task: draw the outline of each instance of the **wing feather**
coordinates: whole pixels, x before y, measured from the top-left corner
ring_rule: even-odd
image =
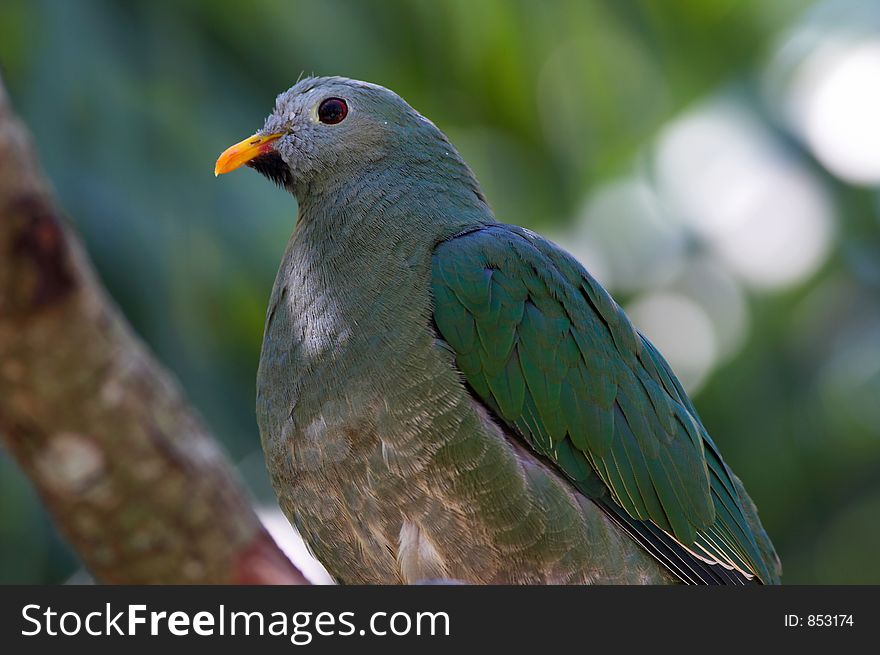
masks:
[[[492,224],[441,243],[434,252],[432,282],[435,327],[455,353],[456,364],[474,394],[538,455],[552,461],[572,482],[604,508],[622,528],[685,582],[741,583],[755,577],[764,582],[778,582],[776,555],[741,484],[732,475],[700,422],[694,407],[658,351],[635,330],[621,309],[577,261],[551,243],[524,229]]]

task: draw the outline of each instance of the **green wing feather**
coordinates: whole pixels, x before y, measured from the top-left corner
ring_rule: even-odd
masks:
[[[492,225],[470,231],[438,245],[433,256],[432,288],[436,328],[455,353],[456,365],[475,394],[517,435],[524,439],[538,454],[550,459],[583,492],[595,498],[597,486],[617,517],[642,536],[670,538],[697,559],[769,583],[778,582],[778,559],[739,480],[730,472],[701,423],[692,404],[662,356],[635,330],[621,309],[574,258],[532,232],[512,226]]]

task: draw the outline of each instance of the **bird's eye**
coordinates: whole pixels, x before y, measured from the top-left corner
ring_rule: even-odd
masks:
[[[318,109],[318,118],[323,123],[331,125],[340,123],[347,116],[348,110],[347,103],[343,100],[339,98],[328,98],[321,103]]]

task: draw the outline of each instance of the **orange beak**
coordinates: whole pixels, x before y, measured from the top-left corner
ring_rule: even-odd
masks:
[[[219,157],[215,165],[215,177],[233,171],[257,157],[273,150],[272,144],[283,134],[264,135],[256,134],[226,149]]]

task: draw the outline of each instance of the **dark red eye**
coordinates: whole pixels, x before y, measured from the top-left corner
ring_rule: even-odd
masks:
[[[318,114],[319,120],[323,123],[332,125],[340,123],[347,115],[348,109],[346,102],[339,98],[328,98],[321,103],[318,109]]]

